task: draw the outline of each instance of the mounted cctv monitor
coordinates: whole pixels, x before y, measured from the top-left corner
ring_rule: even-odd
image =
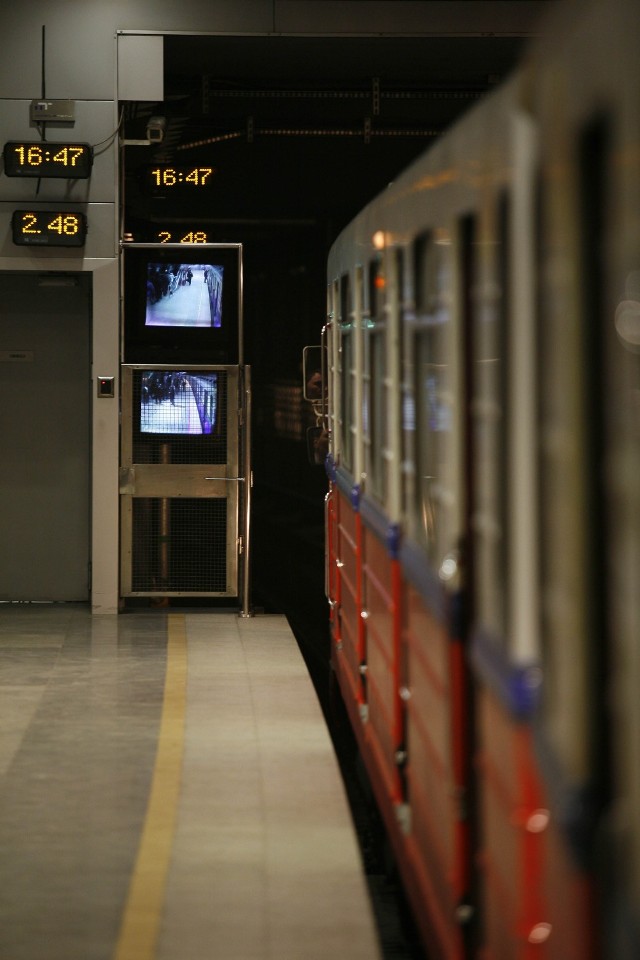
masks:
[[[215,372],[205,372],[181,370],[145,370],[140,372],[138,401],[139,433],[162,437],[185,436],[207,436],[215,434],[219,419],[219,374]]]
[[[228,416],[229,370],[235,367],[212,367],[186,364],[182,366],[136,364],[122,366],[122,390],[123,410],[131,412],[123,421],[123,430],[127,437],[127,454],[133,463],[169,463],[173,464],[204,463],[226,463],[228,456]]]
[[[242,341],[241,246],[236,244],[132,244],[125,245],[123,254],[124,294],[124,363],[192,363],[197,362],[235,364],[242,362]]]

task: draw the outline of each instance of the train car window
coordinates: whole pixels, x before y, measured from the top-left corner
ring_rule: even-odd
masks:
[[[384,499],[385,492],[384,473],[384,438],[386,434],[386,406],[385,399],[386,355],[384,339],[385,333],[385,277],[381,254],[370,262],[367,271],[367,308],[363,315],[364,339],[363,400],[363,434],[365,470],[367,477],[365,489],[368,495],[380,501]]]
[[[380,501],[384,501],[386,496],[386,476],[384,468],[384,439],[388,432],[385,376],[386,372],[386,355],[384,331],[378,328],[371,330],[369,351],[370,379],[372,386],[372,402],[370,407],[371,413],[369,428],[371,458],[368,474],[370,480],[368,488]]]
[[[405,251],[400,248],[393,250],[393,269],[395,273],[396,294],[398,302],[398,307],[400,318],[402,319],[405,309]],[[404,330],[401,322],[398,331],[400,342],[400,356],[403,356],[404,336]]]
[[[535,401],[535,439],[537,474],[535,515],[536,535],[536,547],[535,591],[539,598],[542,594],[543,574],[544,567],[541,549],[545,528],[543,493],[544,476],[541,470],[541,441],[543,417],[543,399],[540,385],[542,381],[543,345],[542,325],[544,294],[543,282],[544,260],[544,211],[545,191],[542,172],[540,169],[536,175],[534,206],[534,271],[535,275],[534,332],[535,355],[534,362],[534,380],[537,385]],[[536,621],[539,646],[539,658],[544,661],[544,643],[542,635],[541,604]]]
[[[465,614],[469,623],[473,622],[475,617],[475,560],[473,534],[473,521],[476,503],[476,479],[474,470],[477,438],[474,432],[472,419],[473,413],[472,403],[474,378],[474,339],[480,312],[479,305],[480,258],[478,254],[479,228],[476,214],[470,214],[462,217],[458,224],[459,234],[459,261],[461,297],[460,309],[461,319],[461,338],[463,355],[460,392],[462,397],[461,426],[462,461],[460,465],[460,475],[464,483],[463,501],[460,518],[464,553],[464,577],[466,589]]]
[[[373,471],[371,447],[372,439],[372,432],[374,428],[371,406],[372,400],[370,346],[371,329],[372,325],[371,318],[375,303],[375,296],[373,280],[374,265],[369,264],[366,285],[366,300],[363,304],[362,318],[363,328],[363,340],[362,403],[362,437],[364,460],[364,469],[367,476],[367,488],[371,482]]]
[[[412,461],[414,446],[415,418],[415,403],[412,380],[412,368],[407,346],[407,333],[413,322],[416,307],[411,295],[411,285],[413,281],[413,275],[408,268],[406,251],[398,248],[396,262],[399,304],[399,321],[398,326],[400,366],[399,378],[400,382],[400,422],[401,450],[400,507],[402,516],[406,517],[409,509],[411,484],[413,479],[413,470]]]
[[[391,519],[395,522],[399,521],[403,513],[402,495],[403,491],[404,453],[404,441],[402,427],[403,389],[403,371],[402,367],[403,349],[404,281],[404,247],[394,247],[388,251],[388,274],[386,309],[387,333],[387,388],[389,393],[385,419],[384,482],[385,500]]]
[[[429,234],[417,239],[414,246],[414,275],[416,306],[412,346],[413,386],[415,427],[411,460],[414,466],[413,503],[408,519],[411,535],[426,548],[430,559],[437,563],[451,548],[452,509],[455,497],[450,483],[451,471],[454,467],[456,439],[454,435],[456,383],[455,340],[452,321],[451,300],[452,271],[451,264],[451,245],[448,237]]]
[[[578,140],[573,173],[578,185],[575,213],[579,219],[571,234],[578,238],[573,251],[577,268],[569,275],[551,270],[549,259],[559,244],[551,231],[563,227],[553,215],[566,204],[561,187],[549,182],[541,193],[542,226],[539,239],[538,393],[538,476],[540,612],[541,651],[543,671],[542,714],[545,736],[557,769],[555,789],[594,789],[599,764],[606,767],[607,713],[605,703],[609,672],[607,641],[607,568],[605,554],[605,504],[603,488],[605,398],[602,379],[605,253],[604,240],[610,199],[607,195],[607,139],[604,125],[596,124],[585,129]],[[573,358],[570,377],[567,371],[567,358]]]
[[[348,275],[344,275],[340,282],[340,300],[339,333],[340,341],[339,364],[339,376],[342,400],[341,409],[341,419],[338,425],[340,436],[340,446],[342,457],[342,462],[346,469],[353,470],[354,464],[353,452],[354,446],[354,419],[353,414],[354,406],[353,383],[354,373],[353,338],[353,307],[352,303],[350,279]]]
[[[325,424],[328,434],[328,448],[333,462],[338,464],[341,460],[341,437],[338,427],[338,413],[341,403],[341,384],[339,378],[339,335],[340,313],[340,281],[336,279],[328,286],[327,299],[326,350],[325,354],[326,364],[326,407],[327,413]],[[322,337],[320,348],[322,352]]]
[[[509,201],[505,194],[498,201],[495,235],[494,254],[491,279],[485,278],[474,318],[473,344],[474,352],[472,376],[472,409],[474,440],[473,455],[475,501],[472,522],[474,549],[475,588],[474,593],[476,619],[484,631],[502,645],[507,638],[507,608],[509,579],[507,575],[507,509],[509,501],[507,458],[507,385],[506,370],[509,303],[509,246],[508,241]]]
[[[387,434],[387,414],[388,410],[386,376],[387,368],[385,296],[386,290],[386,279],[381,257],[370,262],[368,269],[368,296],[369,308],[365,323],[365,332],[364,422],[365,466],[367,477],[366,491],[382,503],[386,495],[386,478],[384,466],[385,438]]]
[[[417,237],[408,249],[404,263],[404,274],[406,286],[402,317],[402,377],[402,399],[401,416],[403,447],[403,466],[402,509],[408,531],[413,538],[421,540],[418,531],[422,529],[416,518],[419,513],[417,509],[416,476],[417,472],[415,459],[417,450],[416,431],[416,390],[417,382],[416,367],[417,317],[419,313],[419,307],[423,300],[421,293],[422,287],[421,269],[423,257],[423,249],[427,241],[427,235],[423,234]]]
[[[590,602],[586,657],[592,666],[590,673],[590,735],[597,804],[605,804],[610,783],[610,765],[612,761],[611,720],[607,702],[611,672],[611,650],[608,630],[610,598],[607,561],[607,507],[605,489],[606,442],[604,368],[605,349],[603,319],[606,315],[605,294],[605,262],[606,212],[609,206],[606,187],[609,132],[607,120],[598,118],[585,127],[580,140],[580,204],[581,226],[582,322],[585,333],[585,368],[587,376],[584,392],[585,420],[589,424],[585,452],[587,493],[586,502],[589,527],[587,592]]]
[[[384,302],[385,277],[381,259],[377,259],[369,262],[368,273],[368,290],[369,316],[373,322],[381,322],[384,318],[383,312]]]

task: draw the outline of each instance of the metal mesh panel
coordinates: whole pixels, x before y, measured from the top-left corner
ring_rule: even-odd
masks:
[[[133,371],[133,463],[169,463],[179,464],[194,463],[223,464],[227,462],[227,371],[214,371],[149,369]]]
[[[132,502],[133,514],[132,558],[132,591],[137,592],[169,592],[224,593],[227,588],[227,498],[134,498]]]

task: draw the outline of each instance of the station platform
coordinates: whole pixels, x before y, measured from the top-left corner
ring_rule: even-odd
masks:
[[[9,960],[201,960],[377,960],[380,949],[355,832],[334,751],[311,681],[285,617],[273,615],[239,618],[235,613],[138,611],[114,617],[94,615],[83,605],[0,604],[0,957]]]

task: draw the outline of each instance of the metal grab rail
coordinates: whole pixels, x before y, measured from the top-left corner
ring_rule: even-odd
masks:
[[[243,454],[244,478],[237,478],[245,483],[243,504],[244,508],[243,527],[243,559],[242,582],[242,602],[241,617],[249,617],[253,615],[250,608],[250,572],[251,538],[250,524],[251,516],[252,464],[251,455],[251,419],[252,415],[251,392],[251,366],[243,366],[242,371],[241,388],[243,392]]]

